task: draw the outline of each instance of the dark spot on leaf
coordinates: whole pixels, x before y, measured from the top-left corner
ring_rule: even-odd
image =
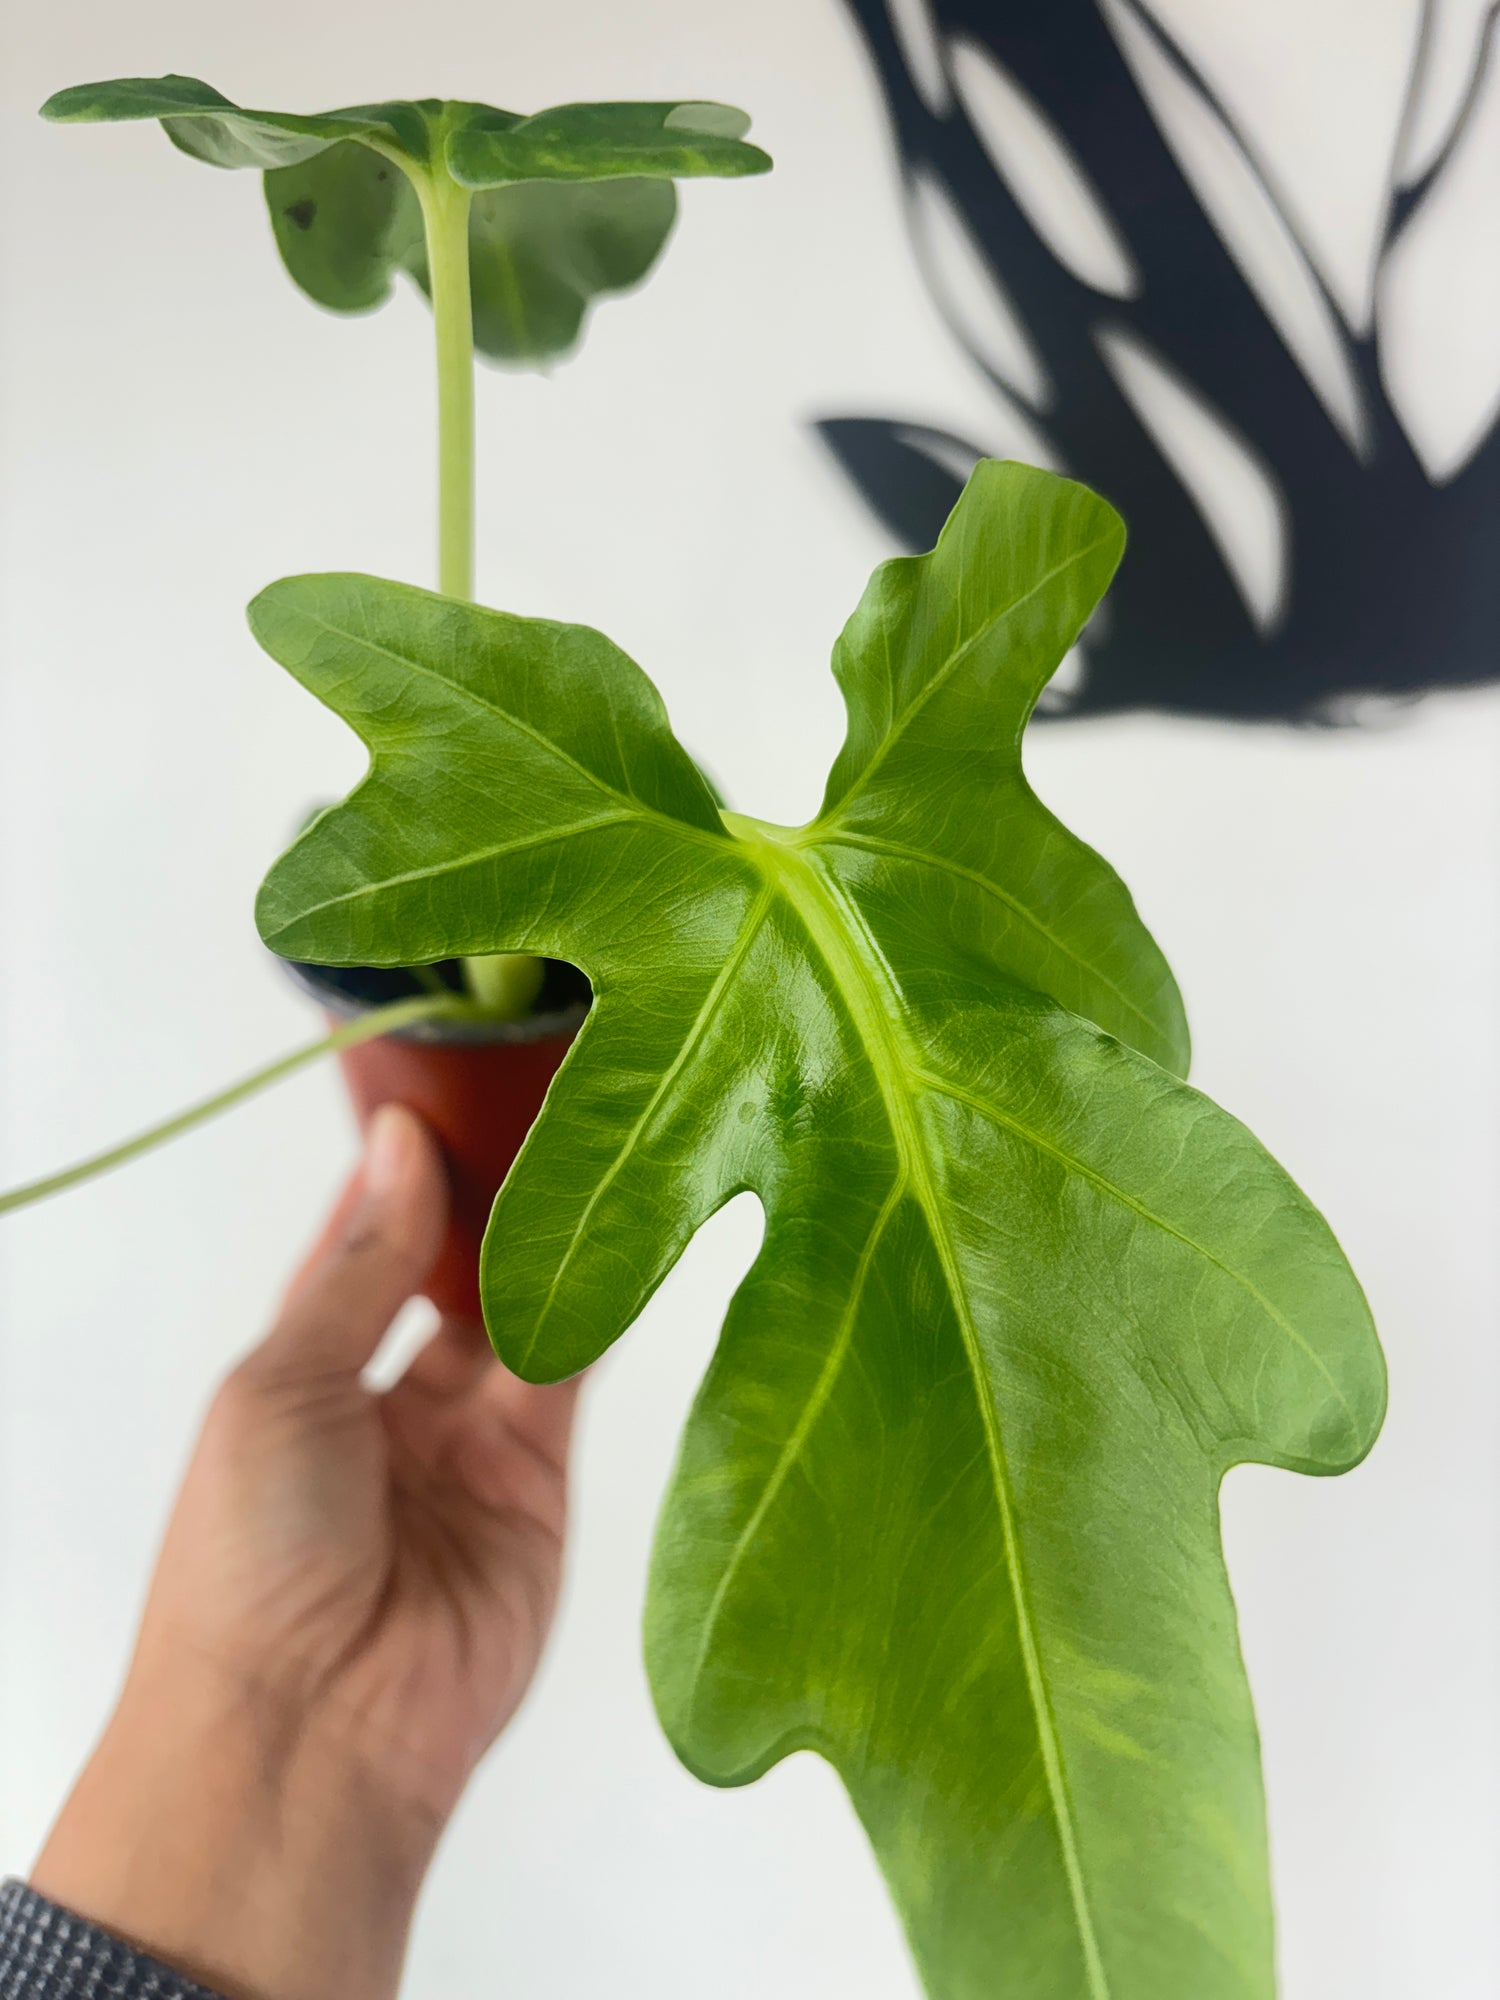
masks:
[[[303,199],[288,206],[284,212],[289,220],[301,230],[306,231],[311,227],[316,215],[316,203],[311,199]]]
[[[389,168],[381,168],[377,173],[377,181],[382,182],[386,181],[389,177]]]

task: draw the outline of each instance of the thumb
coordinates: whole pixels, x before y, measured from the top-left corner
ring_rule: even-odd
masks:
[[[447,1225],[448,1201],[446,1177],[438,1145],[428,1128],[406,1107],[388,1103],[377,1110],[369,1126],[364,1159],[345,1188],[317,1242],[292,1281],[276,1322],[252,1361],[285,1378],[359,1373],[372,1357],[397,1311],[419,1288],[435,1262]]]

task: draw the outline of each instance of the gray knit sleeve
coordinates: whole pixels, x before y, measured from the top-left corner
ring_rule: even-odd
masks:
[[[221,1998],[82,1918],[43,1897],[18,1880],[0,1883],[0,2000],[217,2000]]]

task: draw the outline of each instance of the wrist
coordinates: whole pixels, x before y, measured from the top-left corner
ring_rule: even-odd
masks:
[[[272,1699],[198,1680],[172,1682],[157,1674],[146,1690],[131,1684],[58,1821],[30,1878],[39,1891],[233,2000],[380,2000],[396,1992],[412,1913],[436,1836],[435,1827],[394,1806],[374,1771],[350,1744]]]

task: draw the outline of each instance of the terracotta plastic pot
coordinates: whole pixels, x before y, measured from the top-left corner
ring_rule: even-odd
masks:
[[[537,1012],[522,1022],[479,1028],[470,1024],[423,1023],[342,1051],[338,1059],[361,1130],[380,1106],[391,1101],[408,1105],[432,1127],[442,1142],[449,1173],[452,1212],[448,1237],[425,1291],[440,1312],[480,1317],[478,1267],[480,1246],[494,1198],[539,1110],[549,1084],[586,1015],[588,984],[575,968],[549,961]],[[420,991],[407,974],[384,971],[320,967],[287,962],[292,978],[319,1003],[336,1026],[370,1007]]]

